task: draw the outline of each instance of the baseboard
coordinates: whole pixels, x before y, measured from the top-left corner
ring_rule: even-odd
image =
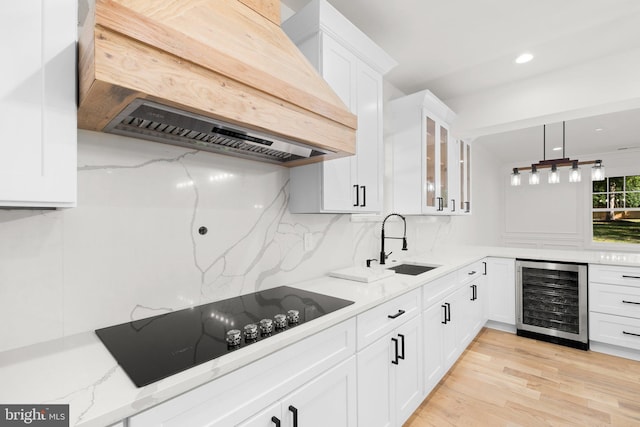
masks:
[[[488,320],[485,324],[484,326],[488,328],[498,330],[509,333],[516,334],[516,326],[511,324],[496,321],[490,320]]]
[[[640,351],[626,348],[610,344],[602,343],[598,342],[590,341],[590,350],[601,353],[633,360],[640,361]]]

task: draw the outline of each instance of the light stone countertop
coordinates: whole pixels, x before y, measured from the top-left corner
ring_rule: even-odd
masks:
[[[540,250],[494,247],[457,247],[408,258],[401,261],[441,265],[440,267],[417,276],[410,276],[399,274],[371,283],[365,283],[329,277],[324,277],[290,285],[296,287],[354,301],[352,305],[252,345],[141,388],[135,386],[92,331],[57,340],[0,353],[0,401],[4,404],[57,404],[70,403],[70,425],[86,427],[110,425],[237,369],[304,338],[334,325],[487,256],[640,267],[640,254],[585,251]]]

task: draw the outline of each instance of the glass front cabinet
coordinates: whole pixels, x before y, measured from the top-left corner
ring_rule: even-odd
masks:
[[[470,197],[471,169],[471,149],[468,143],[453,137],[448,124],[454,117],[454,113],[429,91],[422,91],[392,101],[393,127],[393,207],[395,211],[405,214],[457,215],[470,213],[471,203]]]

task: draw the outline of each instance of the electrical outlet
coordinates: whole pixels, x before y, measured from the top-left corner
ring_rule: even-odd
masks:
[[[307,252],[313,249],[315,243],[313,233],[304,233],[303,238],[303,247],[305,252]]]

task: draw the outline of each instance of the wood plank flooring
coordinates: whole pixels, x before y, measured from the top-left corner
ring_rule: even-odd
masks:
[[[453,426],[640,426],[640,362],[592,352],[588,352],[520,337],[512,334],[484,328],[449,372],[403,427]]]

